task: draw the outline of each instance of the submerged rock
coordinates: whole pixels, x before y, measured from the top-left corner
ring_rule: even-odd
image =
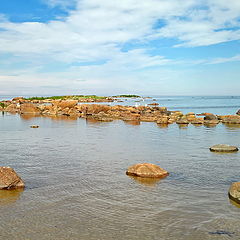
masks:
[[[147,178],[160,178],[165,177],[170,174],[165,170],[156,165],[148,163],[143,163],[141,164],[137,164],[129,167],[126,172],[127,175],[142,177]]]
[[[215,145],[209,148],[211,150],[209,151],[218,152],[233,152],[238,151],[238,148],[236,146],[232,146],[225,144],[219,144]]]
[[[25,185],[23,181],[12,168],[8,167],[0,167],[0,189],[9,189],[24,188]]]
[[[228,194],[230,199],[238,203],[239,205],[240,203],[240,182],[234,182],[236,183],[232,183],[231,188],[230,186]]]

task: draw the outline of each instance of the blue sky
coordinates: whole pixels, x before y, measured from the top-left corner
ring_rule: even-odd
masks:
[[[91,94],[108,95],[130,93],[145,95],[239,95],[240,79],[240,1],[234,0],[128,0],[114,1],[104,0],[0,0],[0,95],[48,95],[71,94]]]

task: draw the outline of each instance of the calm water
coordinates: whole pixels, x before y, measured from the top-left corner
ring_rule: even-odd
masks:
[[[230,184],[234,181],[240,181],[239,169],[240,163],[239,153],[227,154],[218,154],[208,151],[209,146],[219,143],[225,143],[239,146],[240,136],[240,126],[228,126],[220,124],[213,128],[189,126],[185,128],[179,128],[175,123],[165,128],[154,123],[142,123],[138,125],[133,125],[120,121],[105,123],[94,122],[83,119],[55,118],[22,118],[18,115],[0,115],[0,144],[1,148],[0,165],[13,167],[25,181],[27,188],[23,191],[0,191],[0,210],[1,214],[0,231],[0,239],[13,240],[100,240],[120,239],[139,240],[191,240],[214,239],[240,239],[240,208],[230,203],[227,194]],[[156,163],[170,172],[170,176],[157,182],[143,182],[125,175],[126,168],[131,165],[143,162]],[[35,129],[29,128],[33,124],[38,124],[41,128]]]

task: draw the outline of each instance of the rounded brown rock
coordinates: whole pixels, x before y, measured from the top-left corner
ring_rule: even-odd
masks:
[[[225,144],[219,144],[215,145],[209,148],[211,150],[209,151],[216,152],[234,152],[238,151],[238,148],[236,146],[232,146]]]
[[[240,204],[240,182],[234,182],[229,189],[228,194],[230,199],[239,204]]]
[[[126,172],[127,175],[142,177],[147,178],[162,178],[168,176],[169,174],[167,171],[154,164],[146,163],[140,163],[142,164],[137,164],[129,167]]]
[[[8,167],[0,167],[0,189],[11,189],[24,188],[25,185],[23,181],[12,168]]]

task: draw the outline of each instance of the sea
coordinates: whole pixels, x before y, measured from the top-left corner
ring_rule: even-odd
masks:
[[[240,152],[220,154],[209,151],[209,147],[216,144],[228,144],[240,147],[240,125],[219,124],[215,126],[180,126],[176,124],[161,125],[151,122],[136,123],[118,120],[111,122],[99,122],[86,119],[70,117],[37,117],[0,112],[0,166],[11,166],[25,182],[26,186],[25,190],[0,190],[0,239],[11,240],[118,240],[126,239],[133,240],[203,240],[240,239],[240,206],[228,199],[228,190],[232,182],[240,181]],[[172,111],[179,110],[184,113],[191,112],[199,113],[208,112],[222,115],[235,114],[240,107],[240,96],[221,96],[215,97],[195,96],[150,96],[153,98],[129,99],[121,99],[122,102],[108,103],[113,104],[138,106],[156,102]],[[126,176],[126,169],[133,164],[145,162],[156,164],[170,172],[169,176],[163,179],[143,179]],[[30,128],[31,125],[40,125],[37,129]]]

